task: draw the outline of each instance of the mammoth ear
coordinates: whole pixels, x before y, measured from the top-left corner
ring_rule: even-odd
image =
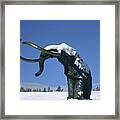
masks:
[[[47,50],[31,42],[24,41],[26,42],[22,42],[22,44],[28,45],[34,48],[39,50],[40,51],[49,55],[51,55],[55,57],[61,56],[60,55],[60,53],[53,51]]]

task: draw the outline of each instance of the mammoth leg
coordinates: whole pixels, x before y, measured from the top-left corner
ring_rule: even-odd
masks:
[[[74,83],[73,79],[67,78],[68,90],[68,95],[67,99],[75,98],[74,97]]]
[[[85,99],[90,99],[91,92],[92,86],[92,79],[91,75],[87,76],[87,79],[84,80],[84,84],[83,95]]]
[[[78,100],[83,99],[84,99],[83,94],[83,80],[81,79],[79,80],[73,80],[75,81],[74,92],[74,99],[80,99]]]
[[[90,99],[91,90],[90,85],[88,82],[85,82],[83,93],[84,98],[86,99]]]

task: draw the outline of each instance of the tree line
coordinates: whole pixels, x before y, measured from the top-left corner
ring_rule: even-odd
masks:
[[[20,88],[20,92],[62,92],[63,91],[63,87],[62,89],[60,85],[54,90],[53,91],[50,87],[41,89],[42,88],[26,88],[21,86]]]

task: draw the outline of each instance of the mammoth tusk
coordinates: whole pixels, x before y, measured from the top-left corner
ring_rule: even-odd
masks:
[[[61,55],[59,53],[47,50],[31,42],[24,41],[26,42],[22,42],[22,44],[28,45],[36,49],[40,50],[40,51],[49,55],[51,55],[57,57]]]
[[[20,56],[20,60],[27,62],[33,63],[41,61],[38,59],[31,59]]]

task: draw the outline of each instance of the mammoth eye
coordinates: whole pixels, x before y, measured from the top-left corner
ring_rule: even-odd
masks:
[[[41,52],[40,57],[44,58],[49,55],[46,55],[48,54],[43,53],[42,54]]]
[[[40,57],[44,57],[43,53],[42,55],[41,53]]]

